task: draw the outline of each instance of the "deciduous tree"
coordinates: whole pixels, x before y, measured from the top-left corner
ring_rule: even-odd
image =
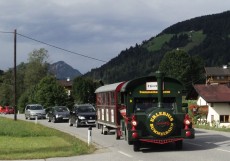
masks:
[[[67,103],[67,99],[68,97],[66,92],[63,86],[60,85],[54,77],[50,76],[46,76],[39,82],[36,88],[35,96],[34,97],[37,103],[39,103],[46,107],[50,107],[56,105],[66,105]]]

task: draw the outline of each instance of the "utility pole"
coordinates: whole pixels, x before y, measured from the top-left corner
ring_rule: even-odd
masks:
[[[15,28],[14,33],[14,120],[17,120],[17,106],[16,105],[17,101],[15,100],[17,100],[16,95],[17,91],[16,88],[17,90],[16,86],[17,88],[16,84],[17,80],[16,82],[17,78],[16,80],[17,76],[16,78],[17,74],[16,76],[16,46],[17,32]]]

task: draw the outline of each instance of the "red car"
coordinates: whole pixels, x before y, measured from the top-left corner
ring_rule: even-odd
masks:
[[[6,107],[1,107],[0,109],[0,113],[3,114],[14,114],[14,108],[9,106],[4,106]]]

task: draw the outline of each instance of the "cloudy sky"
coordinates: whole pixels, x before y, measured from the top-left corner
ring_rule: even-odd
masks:
[[[121,51],[136,44],[141,44],[143,40],[147,40],[161,32],[164,29],[178,22],[200,16],[224,12],[230,9],[230,0],[0,0],[0,70],[6,70],[13,66],[13,46],[14,38],[13,33],[16,28],[17,32],[17,64],[27,61],[29,53],[36,49],[44,48],[48,50],[49,57],[48,62],[53,63],[62,60],[84,74],[92,69],[99,67],[118,55]]]

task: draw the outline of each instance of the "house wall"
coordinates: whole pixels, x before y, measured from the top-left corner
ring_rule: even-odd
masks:
[[[208,105],[208,111],[207,122],[209,122],[211,126],[213,124],[211,124],[213,120],[217,123],[217,126],[223,126],[230,127],[230,104],[228,103],[208,103],[201,97],[199,97],[197,101],[197,105],[202,106],[204,105]],[[228,118],[227,122],[223,122],[225,123],[220,122],[220,115],[225,115],[221,117],[223,117]]]
[[[197,101],[197,105],[199,106],[203,106],[207,105],[207,103],[203,98],[199,96],[199,97]]]
[[[209,106],[210,111],[208,115],[208,122],[211,122],[212,120],[212,114],[214,118],[214,119],[218,124],[219,122],[219,126],[223,126],[230,127],[230,122],[229,118],[230,112],[230,107],[229,103],[213,103],[213,107]],[[226,122],[222,122],[221,119],[221,114],[222,116],[222,120],[224,116],[226,118],[224,119],[228,119],[224,121]]]
[[[230,76],[209,76],[206,78],[207,82],[208,83],[212,83],[210,84],[215,83],[225,84],[228,83],[230,80]]]

